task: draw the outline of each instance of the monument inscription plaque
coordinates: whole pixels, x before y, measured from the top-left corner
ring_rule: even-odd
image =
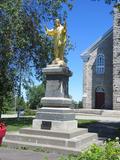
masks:
[[[51,128],[51,122],[49,121],[42,121],[41,128],[41,129],[45,129],[50,130]]]

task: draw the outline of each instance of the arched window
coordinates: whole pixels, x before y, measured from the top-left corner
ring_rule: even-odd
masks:
[[[104,54],[98,54],[96,61],[96,73],[99,74],[104,74],[105,70],[105,58]]]
[[[104,89],[101,87],[97,87],[96,90],[97,93],[102,93],[103,92],[104,94]]]

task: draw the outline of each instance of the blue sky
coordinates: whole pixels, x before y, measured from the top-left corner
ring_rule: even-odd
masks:
[[[70,79],[69,84],[69,92],[73,99],[73,100],[78,101],[82,99],[83,89],[83,62],[81,58],[80,57],[80,53],[90,46],[93,43],[111,27],[113,22],[113,17],[110,13],[112,10],[112,5],[108,5],[104,3],[104,0],[102,0],[99,2],[97,2],[89,0],[76,0],[73,9],[68,14],[67,24],[68,32],[69,36],[70,34],[71,40],[72,42],[75,47],[75,49],[71,51],[67,57],[68,59],[68,66],[73,73],[73,75]]]

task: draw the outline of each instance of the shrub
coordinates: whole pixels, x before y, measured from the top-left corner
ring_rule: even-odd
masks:
[[[36,113],[36,111],[32,110],[27,108],[26,110],[25,108],[25,111],[24,115],[27,116],[34,116]]]
[[[117,137],[116,140],[112,141],[114,140],[109,140],[104,143],[103,145],[99,146],[98,146],[95,144],[94,144],[86,151],[80,153],[79,155],[75,156],[72,155],[64,158],[65,157],[61,157],[61,159],[59,160],[120,160],[120,147],[119,140]]]

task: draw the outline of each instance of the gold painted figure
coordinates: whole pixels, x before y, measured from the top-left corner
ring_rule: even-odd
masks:
[[[45,28],[47,36],[48,35],[53,37],[54,39],[54,52],[55,60],[53,60],[52,64],[65,65],[64,58],[64,51],[66,43],[66,24],[65,22],[64,26],[60,24],[60,20],[58,19],[55,20],[55,25],[54,29],[49,30],[46,26]]]

